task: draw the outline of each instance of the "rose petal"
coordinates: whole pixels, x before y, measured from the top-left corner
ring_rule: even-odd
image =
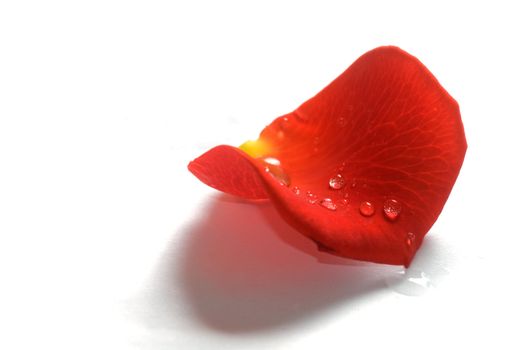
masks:
[[[270,198],[284,219],[327,251],[340,256],[381,263],[409,265],[424,237],[439,215],[457,178],[467,147],[458,105],[420,61],[397,47],[380,47],[363,55],[342,74],[313,98],[307,101],[292,113],[278,118],[263,130],[258,140],[243,144],[242,150],[229,146],[215,147],[189,164],[189,170],[205,183],[219,190],[248,199]]]

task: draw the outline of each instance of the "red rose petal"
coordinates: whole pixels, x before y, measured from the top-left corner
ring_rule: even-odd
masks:
[[[262,183],[262,178],[257,172],[251,158],[239,149],[229,146],[217,146],[207,152],[190,163],[188,167],[190,171],[204,183],[214,188],[227,193],[247,199],[266,199],[268,196]]]
[[[226,146],[215,147],[189,164],[189,170],[205,183],[222,191],[250,199],[270,198],[284,219],[299,231],[312,239],[325,251],[341,256],[381,263],[409,265],[424,237],[439,215],[452,189],[462,164],[467,146],[457,103],[441,86],[423,64],[414,57],[395,47],[380,47],[363,55],[340,76],[313,98],[304,103],[295,111],[277,119],[262,131],[258,143],[265,146],[259,155],[274,159],[271,163],[254,158],[237,148]]]

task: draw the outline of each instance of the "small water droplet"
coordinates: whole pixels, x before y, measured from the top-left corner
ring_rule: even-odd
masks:
[[[401,212],[402,208],[401,204],[396,200],[394,199],[389,199],[384,202],[384,211],[385,217],[391,221],[392,221],[396,220],[399,216]]]
[[[291,189],[292,192],[297,195],[300,195],[301,192],[299,187],[297,186],[293,186]]]
[[[348,121],[348,119],[342,116],[338,118],[337,119],[337,124],[341,127],[343,127],[347,125]]]
[[[375,212],[375,210],[374,206],[371,202],[365,201],[364,201],[360,204],[359,209],[360,213],[364,216],[368,217],[372,216]]]
[[[290,121],[288,117],[282,117],[279,121],[279,126],[282,130],[286,130],[288,129],[290,125]]]
[[[318,147],[320,142],[320,138],[318,137],[314,137],[313,142],[313,153],[318,153],[319,151],[319,147]]]
[[[406,243],[408,247],[410,247],[414,244],[415,238],[415,234],[411,232],[408,232],[406,239]]]
[[[344,198],[345,199],[342,199],[338,200],[339,206],[341,207],[345,207],[349,204],[349,200]]]
[[[337,205],[329,198],[325,198],[321,200],[320,199],[319,204],[327,209],[334,211],[337,210]]]
[[[344,177],[340,174],[335,175],[337,176],[332,177],[329,181],[329,185],[331,189],[337,190],[342,189],[345,185],[346,183]]]
[[[288,186],[290,185],[290,179],[288,175],[285,171],[281,166],[281,162],[277,159],[272,157],[261,158],[261,160],[265,165],[265,171],[270,174],[283,185]]]
[[[312,193],[311,191],[307,191],[306,194],[307,199],[309,203],[313,204],[316,203],[318,198],[316,194]]]

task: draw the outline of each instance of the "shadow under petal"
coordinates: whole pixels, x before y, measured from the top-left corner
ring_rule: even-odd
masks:
[[[319,252],[314,243],[285,224],[269,202],[245,202],[223,195],[212,200],[210,207],[204,209],[205,217],[185,232],[186,241],[183,247],[179,246],[178,251],[183,252],[177,264],[176,284],[184,288],[184,297],[199,320],[211,328],[229,333],[251,332],[278,327],[297,322],[305,321],[343,302],[355,302],[379,290],[388,288],[385,282],[386,277],[395,273],[400,267],[359,262],[340,258]]]

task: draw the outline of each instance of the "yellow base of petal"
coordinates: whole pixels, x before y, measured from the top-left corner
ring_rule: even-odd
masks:
[[[260,158],[265,156],[269,154],[269,150],[270,150],[269,146],[264,142],[262,140],[258,139],[259,140],[251,140],[244,142],[241,146],[240,144],[239,148],[250,156],[254,158]]]

